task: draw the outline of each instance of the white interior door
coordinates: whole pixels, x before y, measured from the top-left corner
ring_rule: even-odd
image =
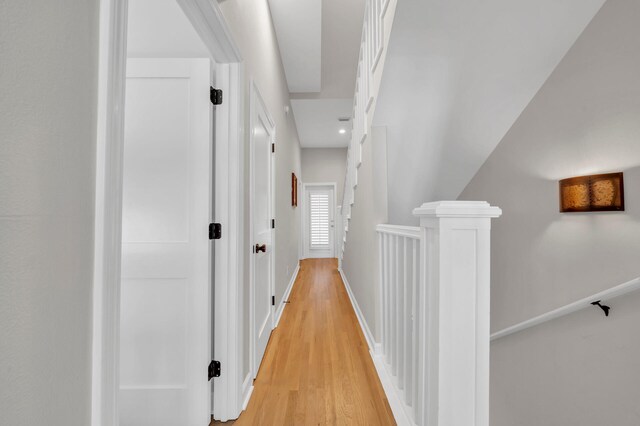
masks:
[[[272,302],[273,294],[274,241],[272,224],[273,176],[273,154],[272,146],[275,142],[275,127],[256,88],[252,84],[251,110],[251,197],[252,203],[251,207],[253,246],[252,262],[253,268],[252,290],[253,364],[252,369],[255,377],[264,354],[273,326],[274,308]]]
[[[307,186],[305,193],[305,217],[306,215],[305,228],[307,258],[331,258],[335,257],[335,191],[333,186],[327,185],[322,186]]]
[[[209,59],[130,59],[127,65],[123,204],[120,369],[120,425],[125,426],[203,426],[209,423],[211,411],[211,388],[206,371],[211,355],[211,325],[210,246],[207,231],[211,210],[211,129],[212,107],[209,100],[211,65]]]

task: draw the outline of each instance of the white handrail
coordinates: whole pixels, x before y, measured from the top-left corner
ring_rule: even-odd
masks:
[[[420,239],[420,227],[407,226],[384,224],[379,224],[376,228],[377,232],[387,234],[397,235],[410,238],[416,239]]]
[[[546,313],[496,332],[491,335],[491,340],[493,341],[538,325],[570,314],[586,308],[593,307],[592,303],[598,301],[604,301],[630,293],[640,289],[640,277],[622,284],[595,294]]]

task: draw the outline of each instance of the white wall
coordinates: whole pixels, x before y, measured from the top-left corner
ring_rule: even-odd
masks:
[[[494,331],[640,276],[640,94],[640,3],[634,0],[614,0],[606,3],[459,198],[485,200],[503,209],[503,216],[492,224],[492,327]],[[640,425],[640,340],[637,333],[640,320],[640,293],[608,301],[613,313],[606,319],[597,307],[502,339],[492,344],[491,413],[493,426]],[[625,174],[626,211],[622,213],[558,213],[558,180],[566,177],[622,170]]]
[[[301,152],[302,175],[301,180],[305,183],[315,183],[336,182],[336,198],[338,205],[342,202],[346,169],[346,164],[347,148],[304,148]]]
[[[176,0],[128,0],[127,57],[132,58],[209,58],[209,52],[180,7]]]
[[[413,209],[428,201],[455,199],[494,149],[601,6],[605,0],[531,0],[527,1],[495,0],[472,2],[465,0],[398,0],[373,125],[388,126],[390,223],[415,225],[419,222],[412,214]]]
[[[365,319],[376,341],[380,341],[380,324],[376,324],[376,309],[378,293],[378,238],[375,226],[388,222],[388,214],[386,185],[387,179],[387,148],[386,129],[382,127],[373,127],[370,136],[362,146],[362,163],[359,169],[358,178],[358,187],[355,193],[355,201],[351,211],[351,219],[345,251],[342,263],[342,268]]]
[[[98,0],[66,0],[53,2],[4,1],[0,6],[0,211],[0,393],[0,425],[36,425],[41,424],[83,426],[90,424],[91,394],[91,349],[94,191],[97,87],[98,21]]]
[[[249,82],[252,77],[259,89],[269,111],[276,123],[276,164],[275,209],[276,229],[275,278],[276,300],[280,301],[298,262],[298,241],[300,229],[300,208],[291,207],[291,172],[301,175],[300,147],[293,114],[285,114],[284,107],[290,105],[287,85],[269,10],[267,0],[223,0],[219,5],[238,45],[245,64],[245,147],[245,230],[245,254],[244,295],[245,304],[244,319],[244,377],[249,371],[249,260],[252,243],[249,239],[249,123],[250,93]]]

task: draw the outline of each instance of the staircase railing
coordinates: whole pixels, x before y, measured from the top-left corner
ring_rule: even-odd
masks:
[[[362,146],[367,140],[370,133],[371,121],[375,108],[386,51],[385,47],[390,35],[397,0],[366,0],[360,52],[358,65],[351,123],[351,138],[348,148],[347,161],[342,204],[342,222],[343,226],[342,239],[338,255],[342,259],[347,238],[351,216],[351,208],[355,201],[355,193],[358,183],[358,169],[362,162]]]
[[[467,426],[488,426],[489,394],[489,352],[490,340],[489,317],[490,233],[491,219],[500,216],[501,210],[484,202],[453,201],[428,203],[414,210],[414,215],[420,218],[420,227],[378,225],[380,266],[378,316],[380,342],[377,342],[374,356],[390,378],[385,388],[398,424],[438,426],[462,425]]]
[[[491,335],[491,341],[496,340],[527,329],[559,318],[581,310],[590,308],[601,309],[604,311],[604,315],[608,316],[611,307],[604,304],[613,299],[640,290],[640,276],[624,283],[566,305],[519,323],[496,332]]]

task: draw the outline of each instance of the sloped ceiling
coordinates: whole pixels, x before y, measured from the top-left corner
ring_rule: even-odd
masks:
[[[319,92],[321,88],[321,47],[322,25],[322,0],[269,0],[270,9],[280,49],[281,56],[290,92]]]
[[[603,4],[605,0],[486,0],[478,3],[465,0],[403,0],[398,3],[373,125],[387,126],[388,150],[390,223],[416,223],[410,211],[424,202],[441,199],[456,199]]]

